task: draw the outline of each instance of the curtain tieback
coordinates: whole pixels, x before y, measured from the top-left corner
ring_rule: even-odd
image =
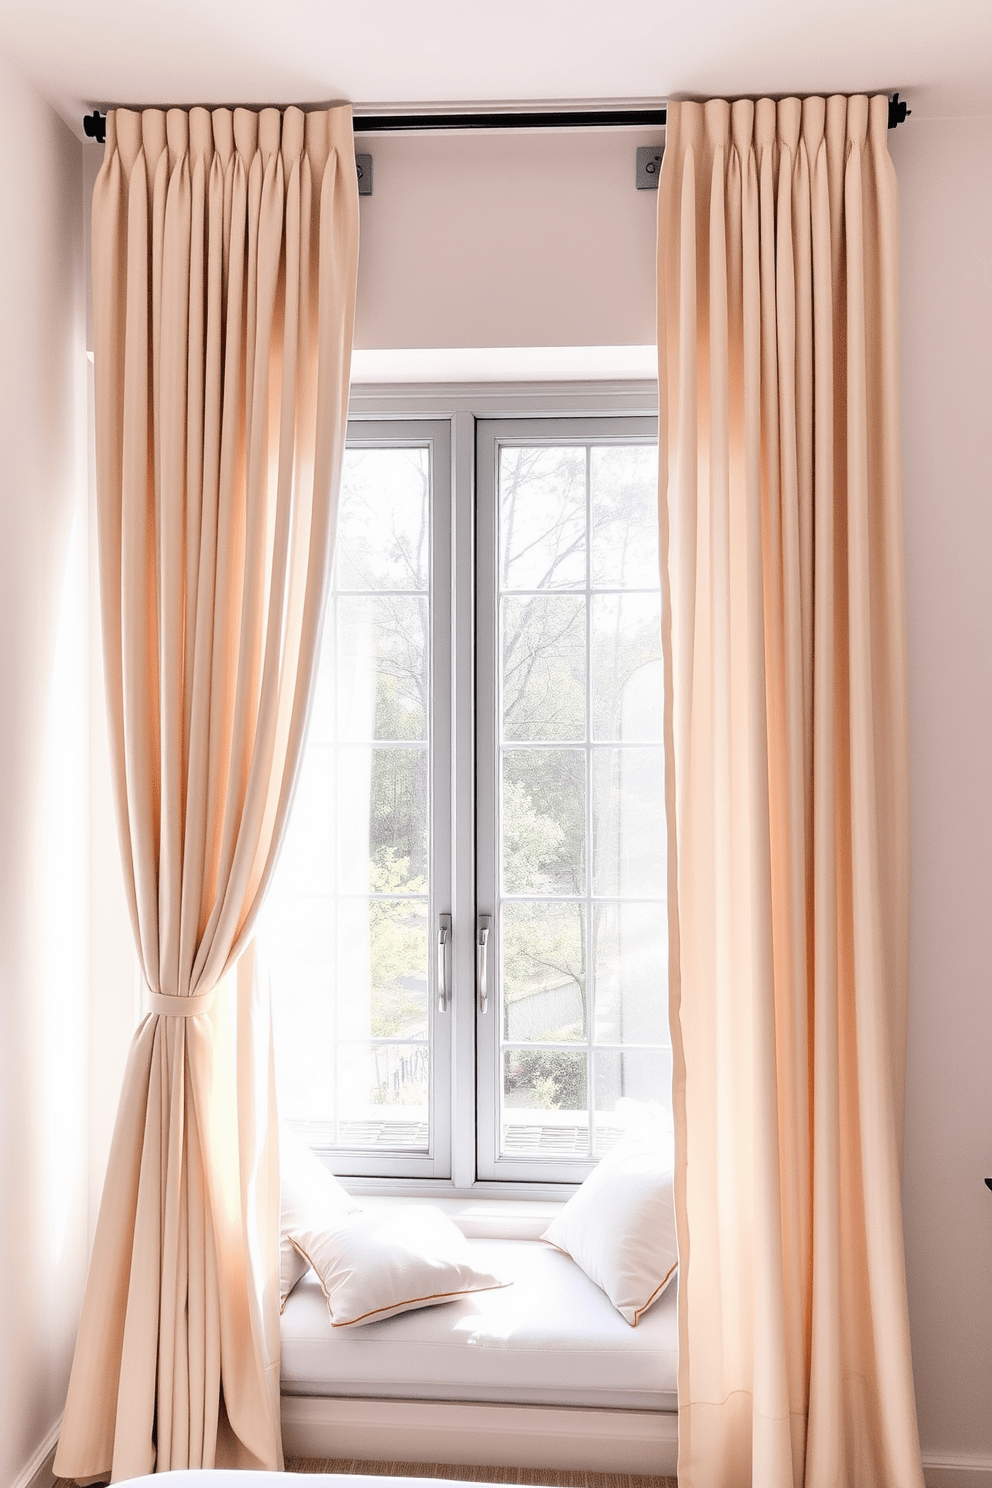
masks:
[[[155,1015],[177,1017],[188,1017],[200,1015],[209,1011],[213,1003],[217,989],[216,986],[205,992],[186,996],[173,996],[149,991],[149,1012]]]

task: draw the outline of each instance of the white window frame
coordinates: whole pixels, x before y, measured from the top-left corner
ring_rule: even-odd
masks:
[[[359,1154],[322,1153],[326,1162],[344,1176],[353,1192],[463,1199],[562,1201],[573,1192],[594,1162],[541,1163],[539,1173],[499,1164],[500,1177],[479,1177],[476,982],[477,871],[476,830],[476,672],[477,638],[475,579],[476,537],[476,424],[480,420],[657,418],[657,384],[647,380],[619,382],[353,385],[348,420],[371,437],[374,426],[390,421],[409,426],[417,421],[444,422],[450,426],[450,493],[436,485],[433,497],[439,504],[449,497],[451,573],[450,608],[451,664],[450,675],[451,847],[450,908],[452,923],[449,966],[450,1088],[450,1166],[437,1145],[431,1173],[388,1173]],[[431,927],[444,906],[438,897],[432,906]]]

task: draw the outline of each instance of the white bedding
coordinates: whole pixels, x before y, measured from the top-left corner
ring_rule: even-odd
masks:
[[[674,1284],[633,1328],[619,1315],[604,1293],[567,1257],[540,1241],[472,1240],[481,1265],[514,1279],[512,1286],[344,1330],[332,1330],[320,1286],[311,1272],[290,1296],[281,1320],[282,1393],[290,1396],[371,1398],[614,1408],[676,1412],[677,1341],[676,1290]]]

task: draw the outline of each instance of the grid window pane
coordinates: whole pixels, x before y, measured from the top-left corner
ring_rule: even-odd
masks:
[[[664,733],[660,595],[596,595],[591,600],[592,656],[591,692],[594,737],[603,740],[638,741],[663,741]]]
[[[344,458],[335,542],[335,587],[340,590],[426,589],[428,584],[430,480],[429,451],[425,448],[348,448]]]
[[[625,749],[595,748],[591,751],[593,826],[593,884],[596,895],[647,897],[665,897],[667,881],[667,844],[664,799],[664,754],[661,748],[639,746]]]
[[[332,895],[336,889],[337,838],[336,833],[336,783],[331,752],[324,746],[317,744],[305,752],[298,778],[292,813],[289,818],[279,860],[277,878],[270,900],[274,903],[290,896]],[[290,954],[289,946],[279,951],[280,961]]]
[[[654,1115],[655,1136],[666,1130],[671,1140],[668,1118],[671,1082],[671,1051],[666,1049],[652,1050],[635,1049],[620,1051],[598,1051],[594,1057],[593,1089],[596,1155],[608,1150],[622,1133],[629,1120],[623,1101],[636,1101],[641,1108]]]
[[[501,574],[504,590],[545,589],[585,586],[586,460],[583,447],[547,447],[525,448],[503,447],[500,451]]]
[[[429,1045],[424,1041],[411,1043],[339,1044],[337,1070],[341,1109],[345,1114],[338,1135],[339,1144],[346,1147],[412,1150],[424,1150],[428,1147],[429,1127]]]
[[[374,739],[426,741],[430,693],[428,597],[380,594],[374,597],[340,596],[335,605],[336,639],[335,673],[338,701],[337,739],[364,742]]]
[[[509,894],[582,894],[585,889],[585,752],[580,750],[513,749],[503,751],[502,822],[503,892]]]
[[[266,939],[279,949],[270,959],[276,1064],[282,1116],[309,1125],[333,1123],[336,1020],[336,1008],[331,994],[335,980],[333,937],[328,934],[328,924],[334,925],[335,903],[333,897],[325,895],[302,896],[284,894],[271,901],[266,915]],[[297,1031],[305,1028],[308,1034],[302,1039]]]
[[[634,904],[616,903],[594,907],[595,1006],[594,1038],[598,1042],[638,1045],[668,1043],[667,969],[668,957],[667,907],[664,903]]]
[[[645,1090],[668,1069],[666,872],[661,619],[657,540],[656,445],[593,443],[583,447],[504,447],[499,462],[498,646],[502,744],[498,751],[498,920],[503,1156],[557,1157],[587,1153],[591,1126],[603,1151],[621,1130],[621,1115],[609,1126],[614,1104],[635,1088]],[[554,587],[571,587],[571,594],[547,594]]]
[[[502,971],[504,1036],[510,1040],[585,1041],[587,1024],[587,993],[584,903],[511,902],[505,902],[502,912]]]
[[[503,1087],[502,1144],[504,1150],[517,1155],[532,1154],[563,1156],[585,1156],[589,1151],[588,1102],[588,1056],[583,1052],[536,1049],[532,1050],[506,1050],[503,1055]]]
[[[426,1038],[428,1031],[428,989],[427,960],[428,928],[426,899],[419,900],[382,898],[368,901],[366,934],[369,946],[369,980],[371,992],[370,1031],[374,1037]]]
[[[428,759],[427,749],[385,749],[340,751],[341,769],[339,792],[342,814],[351,799],[352,771],[346,768],[350,761],[370,756],[370,780],[368,798],[368,832],[369,888],[374,892],[423,892],[427,887],[429,843],[428,807],[429,803]]]
[[[350,449],[346,452],[335,551],[308,738],[293,811],[259,936],[272,981],[281,1111],[320,1146],[429,1152],[430,1008],[428,943],[431,843],[430,451],[416,447]]]
[[[656,446],[605,445],[591,449],[591,558],[593,587],[657,589],[659,581],[657,483],[658,456]]]
[[[586,646],[584,601],[581,597],[549,596],[504,599],[501,610],[503,730],[506,740],[573,740],[585,737]]]

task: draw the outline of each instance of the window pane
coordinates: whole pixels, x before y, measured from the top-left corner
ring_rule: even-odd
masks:
[[[484,504],[491,473],[497,475],[495,530],[483,505],[480,529],[480,635],[486,635],[488,600],[496,606],[500,736],[493,760],[480,768],[485,837],[490,800],[498,804],[493,855],[494,881],[480,871],[480,905],[495,907],[498,1020],[480,1026],[480,1085],[487,1107],[504,1091],[500,1136],[480,1143],[479,1172],[539,1177],[540,1159],[587,1154],[595,1077],[607,1094],[629,1082],[616,1060],[633,1045],[652,1056],[667,1042],[666,856],[662,649],[657,528],[657,444],[623,442],[641,437],[635,424],[616,425],[617,441],[599,421],[586,425],[583,444],[566,445],[567,431],[547,426],[551,442],[541,450],[539,424],[523,432],[524,446],[511,446],[518,424],[480,433],[480,497]],[[486,700],[482,708],[479,759],[487,759]],[[601,1052],[613,1061],[596,1075]]]
[[[381,899],[368,901],[366,934],[369,948],[369,980],[371,991],[369,1031],[373,1037],[426,1037],[428,1031],[427,922],[427,900]]]
[[[317,1145],[434,1154],[428,1128],[432,965],[428,957],[431,854],[431,651],[430,450],[414,443],[406,447],[347,450],[336,541],[311,720],[292,817],[261,923],[258,943],[272,980],[281,1111]]]
[[[534,740],[584,739],[586,730],[585,688],[586,684],[585,601],[579,597],[533,597],[504,600],[501,609],[502,693],[504,738]]]
[[[595,971],[595,1039],[599,1042],[634,1044],[668,1044],[669,1038],[667,995],[668,948],[666,903],[597,905],[594,911]]]
[[[503,1097],[502,1148],[507,1154],[518,1155],[529,1153],[536,1156],[585,1155],[589,1150],[587,1094],[587,1055],[583,1052],[552,1050],[505,1050],[503,1056]]]
[[[584,903],[512,902],[503,903],[501,923],[503,1008],[504,1036],[517,1040],[541,1039],[559,1042],[586,1038],[586,967]]]
[[[427,448],[369,449],[348,448],[344,459],[335,546],[335,576],[337,589],[426,589],[428,581],[429,455]]]
[[[655,589],[659,583],[658,544],[657,474],[658,458],[657,446],[616,446],[594,446],[591,452],[591,505],[592,515],[591,562],[593,587]]]
[[[653,1113],[658,1123],[654,1131],[670,1129],[671,1049],[653,1050],[597,1051],[594,1056],[594,1103],[596,1132],[595,1149],[598,1156],[610,1148],[629,1125],[629,1115],[618,1103],[624,1098],[636,1100]]]
[[[499,470],[502,585],[504,589],[538,589],[585,586],[586,465],[584,448],[516,448],[503,446],[499,453]]]
[[[328,896],[284,897],[276,901],[267,919],[265,940],[278,951],[268,959],[272,984],[281,1115],[305,1124],[312,1139],[332,1145],[353,1145],[341,1127],[374,1119],[378,1103],[416,1105],[418,1121],[426,1121],[425,1080],[428,1020],[427,944],[427,901],[343,899]],[[420,1048],[414,1063],[390,1063],[392,1049]],[[375,1038],[419,1039],[418,1045],[372,1043]]]
[[[427,1042],[411,1043],[340,1044],[338,1051],[338,1081],[340,1086],[342,1118],[338,1137],[339,1145],[347,1147],[426,1150],[428,1146],[429,1059]]]
[[[420,892],[427,888],[428,860],[428,757],[426,749],[385,749],[367,751],[371,756],[371,779],[368,815],[369,888],[374,892]],[[340,792],[343,811],[349,799],[350,779],[343,771]],[[341,750],[342,761],[365,755],[366,750]]]
[[[306,751],[302,762],[292,809],[278,863],[277,897],[293,894],[308,896],[332,894],[336,888],[335,867],[337,856],[336,817],[336,785],[332,751],[321,745]]]
[[[336,1015],[332,992],[335,978],[333,939],[327,928],[333,924],[334,904],[332,897],[315,895],[309,898],[286,896],[270,903],[266,917],[266,941],[278,950],[269,963],[275,1033],[274,1042],[281,1115],[289,1120],[311,1124],[333,1122]]]
[[[503,752],[502,832],[503,854],[503,892],[510,894],[581,894],[585,886],[585,751],[532,749]]]
[[[638,746],[620,749],[597,748],[592,751],[593,824],[593,888],[595,894],[612,896],[665,897],[667,890],[667,849],[664,792],[664,754],[662,748]]]
[[[595,595],[592,600],[592,702],[593,736],[598,739],[663,741],[663,678],[660,621],[660,594],[650,595]]]
[[[397,594],[365,598],[340,597],[336,604],[337,658],[328,658],[328,666],[335,666],[338,701],[338,738],[364,742],[373,739],[426,740],[430,688],[428,599]]]

